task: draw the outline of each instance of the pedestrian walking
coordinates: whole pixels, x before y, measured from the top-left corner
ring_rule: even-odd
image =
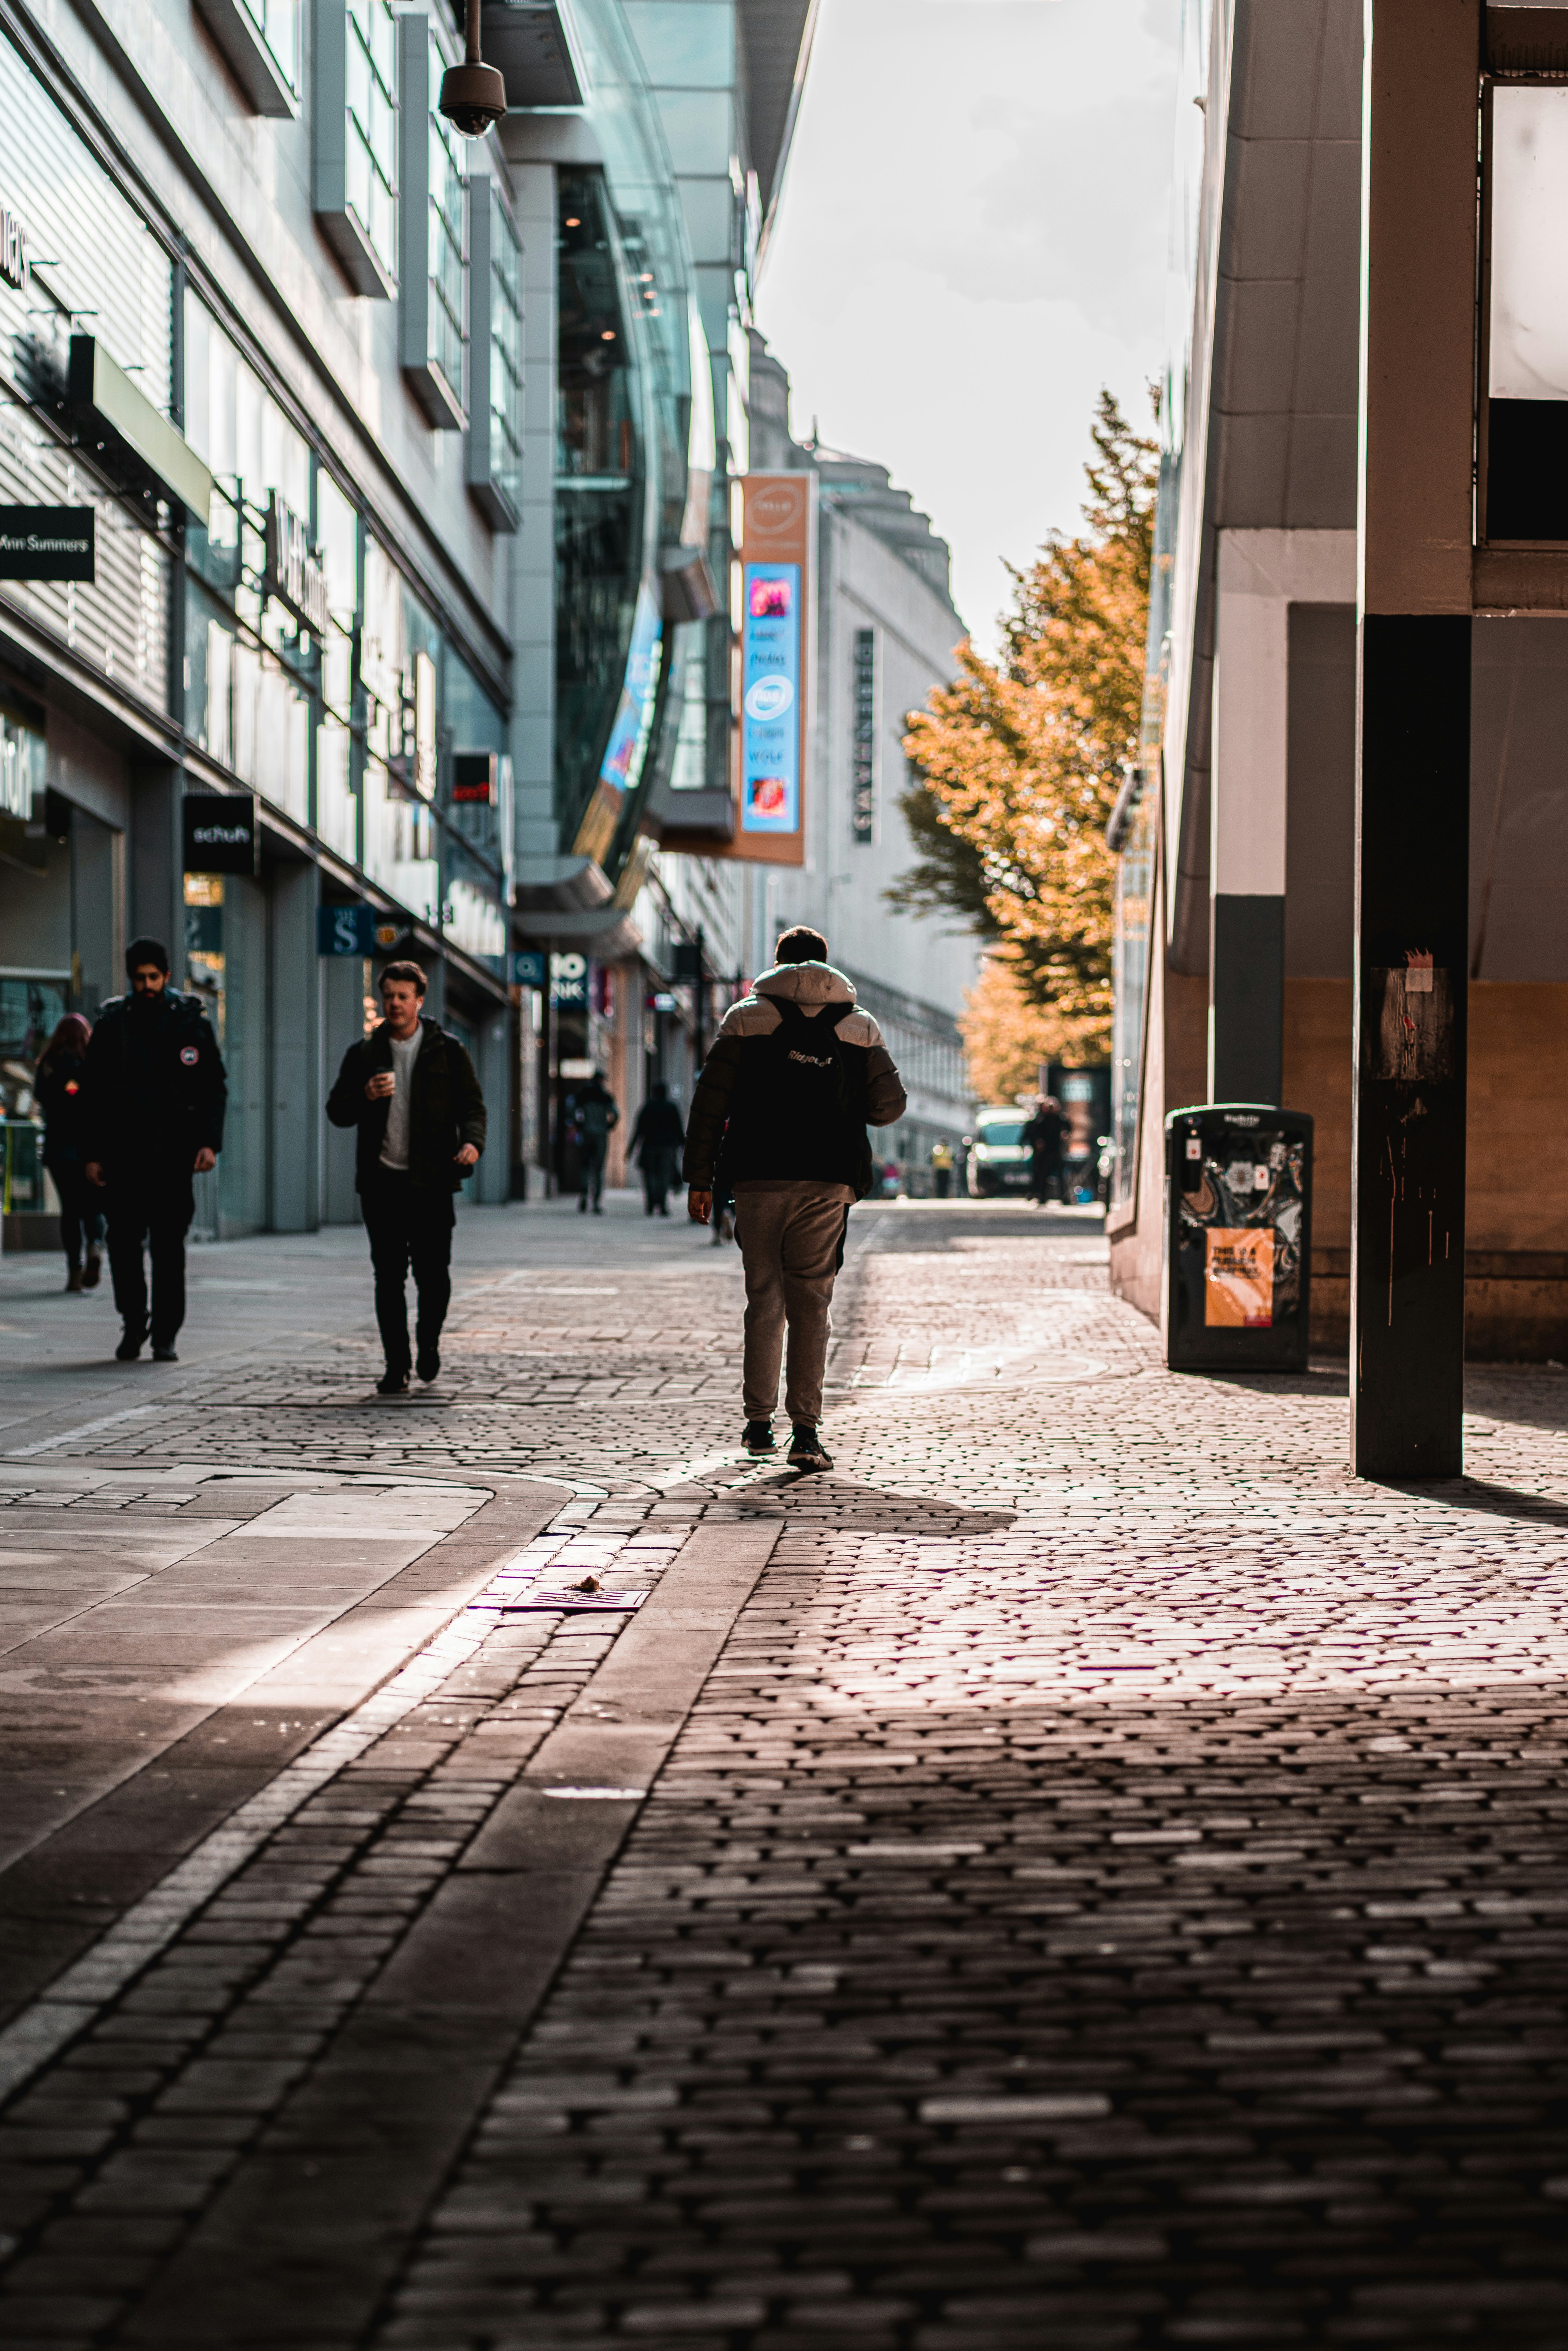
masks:
[[[469,1056],[458,1039],[422,1014],[427,977],[413,961],[396,961],[383,967],[379,984],[384,1019],[347,1050],[327,1104],[327,1116],[337,1127],[357,1127],[356,1179],[374,1271],[375,1309],[385,1363],[376,1392],[390,1396],[409,1391],[411,1364],[422,1383],[433,1382],[441,1372],[439,1346],[451,1291],[450,1263],[455,1218],[454,1196],[483,1152],[487,1125],[485,1103]],[[416,1294],[415,1352],[411,1355],[405,1283],[412,1270]]]
[[[793,1429],[788,1464],[802,1470],[831,1468],[819,1427],[834,1280],[841,1260],[850,1207],[873,1188],[873,1163],[866,1126],[893,1124],[907,1106],[904,1090],[873,1018],[858,1008],[853,983],[829,964],[823,935],[802,925],[778,940],[775,964],[726,1015],[694,1092],[685,1157],[690,1216],[707,1223],[716,1189],[732,1191],[746,1280],[743,1446],[754,1457],[776,1451],[772,1425],[787,1339],[785,1405]]]
[[[602,1072],[595,1071],[591,1080],[567,1097],[566,1109],[577,1133],[580,1176],[579,1213],[602,1213],[602,1191],[609,1137],[620,1122],[620,1110],[604,1082]]]
[[[668,1216],[667,1195],[677,1182],[680,1156],[685,1139],[681,1117],[664,1081],[653,1081],[648,1099],[640,1109],[632,1132],[630,1155],[640,1166],[644,1186],[646,1215]]]
[[[954,1176],[955,1155],[951,1145],[940,1138],[931,1148],[930,1156],[936,1196],[941,1200],[950,1196]]]
[[[1033,1113],[1021,1131],[1020,1141],[1030,1148],[1030,1186],[1032,1198],[1037,1205],[1044,1205],[1048,1198],[1064,1199],[1062,1146],[1064,1127],[1059,1105],[1054,1097],[1041,1096]]]
[[[193,1176],[213,1170],[223,1144],[227,1081],[216,1039],[199,997],[170,987],[168,950],[158,940],[141,936],[125,950],[130,993],[104,1003],[86,1045],[81,1074],[83,1166],[88,1184],[103,1193],[113,1295],[123,1327],[116,1360],[134,1362],[150,1335],[153,1361],[173,1363],[185,1310],[185,1238],[194,1214]]]
[[[78,1292],[97,1287],[100,1279],[104,1223],[99,1189],[89,1184],[86,1170],[84,1070],[91,1024],[80,1014],[68,1014],[61,1019],[35,1066],[34,1092],[44,1117],[43,1159],[59,1199],[61,1240],[67,1264],[66,1291]]]

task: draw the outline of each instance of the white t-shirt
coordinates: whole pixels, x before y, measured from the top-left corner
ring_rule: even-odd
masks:
[[[396,1170],[406,1171],[409,1162],[410,1113],[413,1069],[423,1040],[423,1030],[416,1029],[414,1035],[406,1040],[390,1040],[395,1089],[390,1103],[386,1131],[380,1156],[382,1165]]]

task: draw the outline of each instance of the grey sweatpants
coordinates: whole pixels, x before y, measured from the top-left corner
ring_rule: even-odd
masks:
[[[791,1424],[814,1426],[820,1417],[837,1256],[852,1196],[846,1186],[801,1182],[780,1189],[754,1190],[743,1186],[736,1195],[737,1233],[742,1254],[747,1292],[743,1381],[746,1418],[769,1420],[776,1410],[786,1331],[788,1335],[785,1408]]]

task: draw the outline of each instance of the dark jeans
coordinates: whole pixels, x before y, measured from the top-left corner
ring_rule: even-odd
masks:
[[[597,1206],[601,1199],[607,1149],[607,1137],[585,1135],[579,1144],[580,1186],[582,1196]]]
[[[642,1170],[647,1214],[667,1214],[666,1196],[677,1180],[677,1153],[671,1147],[643,1147],[642,1154]]]
[[[185,1311],[185,1239],[195,1208],[189,1171],[112,1178],[107,1194],[108,1249],[115,1304],[129,1335],[140,1340],[150,1334],[154,1346],[172,1345],[182,1326]],[[150,1313],[144,1251],[152,1261],[152,1306]]]
[[[61,1204],[61,1243],[69,1267],[74,1269],[80,1263],[84,1241],[89,1248],[98,1249],[104,1239],[103,1191],[87,1181],[80,1164],[57,1165],[50,1163],[49,1171]]]
[[[1036,1155],[1031,1164],[1031,1192],[1037,1203],[1043,1204],[1049,1197],[1061,1203],[1065,1197],[1063,1165],[1061,1159],[1045,1160]]]
[[[412,1365],[405,1284],[412,1270],[417,1299],[415,1338],[420,1353],[437,1351],[451,1293],[450,1263],[455,1218],[451,1195],[414,1191],[406,1174],[383,1169],[361,1198],[375,1278],[375,1309],[387,1369],[405,1374]]]

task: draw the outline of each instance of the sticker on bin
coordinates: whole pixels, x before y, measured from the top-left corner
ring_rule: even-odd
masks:
[[[1190,1161],[1200,1161],[1202,1156],[1201,1140],[1197,1134],[1187,1136],[1186,1143],[1186,1158]]]
[[[1273,1326],[1273,1298],[1276,1234],[1270,1226],[1206,1229],[1205,1322],[1207,1327],[1269,1329]]]
[[[519,1600],[506,1603],[502,1614],[546,1611],[552,1613],[579,1612],[634,1612],[649,1595],[647,1590],[624,1590],[537,1589]]]

